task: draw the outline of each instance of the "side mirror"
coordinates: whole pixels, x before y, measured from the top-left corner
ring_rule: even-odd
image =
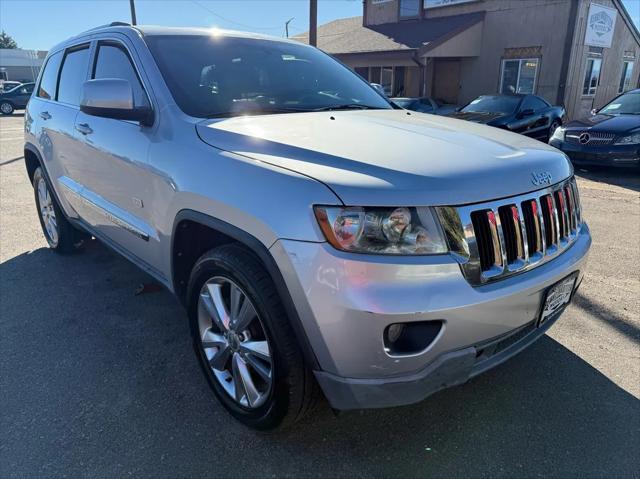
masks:
[[[593,116],[597,115],[598,111],[596,108],[593,108],[590,112]]]
[[[519,118],[522,118],[533,115],[534,114],[534,110],[532,109],[524,109],[523,111],[522,109],[518,115]]]
[[[128,81],[123,79],[95,79],[84,82],[82,90],[82,96],[80,104],[80,110],[89,115],[115,119],[137,121],[146,126],[153,125],[153,111],[148,107],[135,107],[134,102],[133,91]]]

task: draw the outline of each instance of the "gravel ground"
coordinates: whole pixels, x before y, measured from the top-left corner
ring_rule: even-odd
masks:
[[[185,313],[167,291],[135,296],[137,285],[149,280],[142,272],[93,240],[81,254],[63,258],[48,251],[38,223],[31,190],[22,161],[22,114],[0,118],[0,478],[61,477],[270,477],[274,476],[377,477],[640,477],[640,416],[640,176],[632,172],[596,173],[578,172],[585,216],[592,230],[593,242],[588,273],[574,302],[550,332],[522,354],[465,385],[442,392],[417,405],[401,408],[350,413],[335,417],[327,407],[289,432],[273,435],[257,434],[234,422],[213,399],[192,353]]]

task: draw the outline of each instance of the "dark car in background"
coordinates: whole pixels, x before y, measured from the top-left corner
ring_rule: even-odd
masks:
[[[512,95],[483,95],[477,98],[456,112],[446,115],[451,117],[486,124],[529,136],[547,142],[557,127],[562,125],[565,114],[564,108],[559,106],[553,106],[540,97],[532,94],[514,94]]]
[[[34,88],[35,83],[23,83],[7,91],[0,93],[0,112],[4,115],[10,115],[17,109],[24,109],[26,106],[30,98]]]
[[[403,97],[390,98],[393,103],[402,108],[413,111],[439,115],[446,115],[455,112],[460,107],[457,105],[447,104],[428,97],[419,97],[415,98]]]
[[[20,85],[23,82],[15,81],[11,81],[8,80],[0,82],[0,93],[6,91],[8,91]]]
[[[557,129],[548,143],[553,146],[565,152],[574,164],[581,166],[640,166],[640,88],[623,94],[617,97],[601,109],[586,119],[569,122],[566,126]]]

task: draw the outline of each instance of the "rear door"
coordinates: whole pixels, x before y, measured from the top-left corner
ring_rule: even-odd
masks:
[[[90,206],[86,213],[86,218],[97,234],[153,270],[150,265],[157,264],[158,236],[150,225],[150,175],[147,158],[153,127],[144,127],[137,122],[92,116],[80,111],[75,119],[75,134],[82,151],[74,170],[75,188],[82,188],[82,194]],[[125,40],[104,37],[95,42],[90,71],[90,79],[112,78],[125,79],[132,86],[135,106],[151,106],[151,102],[134,59],[135,51]]]
[[[79,98],[78,85],[84,81],[88,72],[89,51],[90,43],[82,43],[54,53],[50,55],[44,68],[37,91],[29,105],[28,113],[26,117],[27,140],[35,144],[41,154],[46,172],[59,199],[62,207],[69,217],[78,217],[78,212],[73,203],[74,198],[64,186],[64,180],[74,174],[74,160],[81,154],[74,133],[74,122],[78,112]]]

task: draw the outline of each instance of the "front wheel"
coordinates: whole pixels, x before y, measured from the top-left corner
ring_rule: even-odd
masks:
[[[188,309],[194,346],[202,368],[217,398],[231,415],[249,427],[261,430],[270,430],[291,424],[306,414],[317,397],[317,386],[311,372],[307,367],[272,279],[254,255],[238,245],[230,244],[206,252],[197,262],[190,277]]]
[[[4,101],[0,103],[0,112],[4,115],[11,115],[14,111],[14,105],[10,102],[8,101]]]

